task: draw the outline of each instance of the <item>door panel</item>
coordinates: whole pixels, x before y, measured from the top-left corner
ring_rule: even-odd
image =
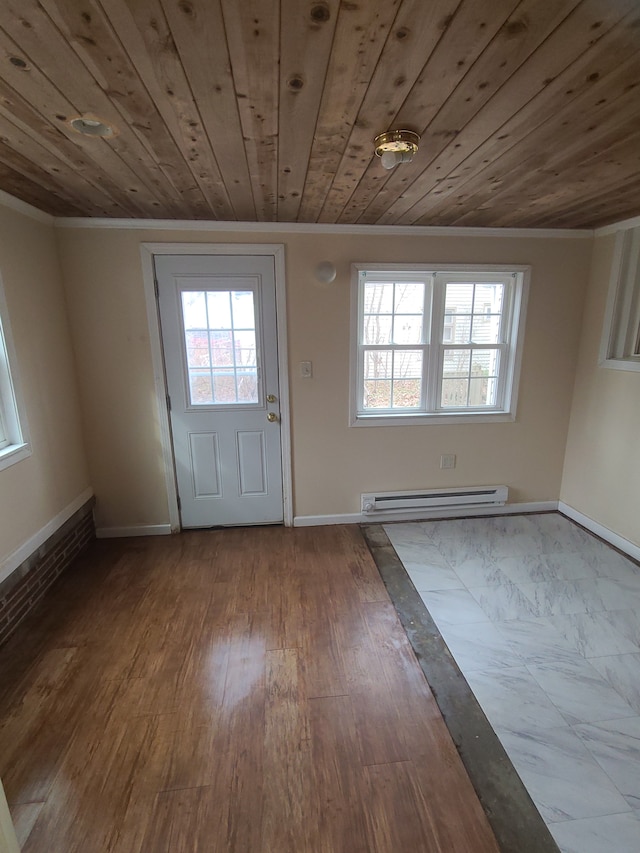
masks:
[[[160,315],[176,473],[183,527],[275,523],[283,521],[283,500],[274,266],[272,256],[166,255],[155,258]]]
[[[196,498],[209,497],[221,497],[219,472],[220,470],[220,461],[218,439],[217,433],[190,433],[189,436],[191,465],[194,479],[194,494]]]
[[[264,431],[240,431],[237,435],[239,479],[241,495],[266,494],[267,486],[265,448],[265,438]]]

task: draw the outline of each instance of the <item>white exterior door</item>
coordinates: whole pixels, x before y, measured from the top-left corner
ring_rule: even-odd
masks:
[[[283,497],[274,261],[272,256],[200,255],[168,255],[155,257],[160,318],[170,410],[170,419],[182,526],[186,528],[274,523],[283,522]]]

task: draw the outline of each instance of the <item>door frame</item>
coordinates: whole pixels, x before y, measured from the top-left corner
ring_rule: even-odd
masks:
[[[175,463],[167,402],[167,387],[155,278],[154,257],[160,255],[257,255],[270,256],[274,259],[280,410],[282,471],[283,485],[283,522],[285,526],[293,526],[291,443],[291,431],[286,313],[285,250],[283,244],[251,243],[157,243],[145,242],[140,245],[143,277],[154,377],[155,394],[165,472],[165,479],[171,532],[179,532],[181,528],[175,468]]]

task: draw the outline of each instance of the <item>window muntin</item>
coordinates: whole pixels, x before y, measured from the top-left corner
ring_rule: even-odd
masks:
[[[436,269],[431,270],[370,268],[355,266],[357,295],[354,301],[357,319],[353,377],[355,388],[353,423],[390,423],[441,417],[443,421],[459,417],[512,415],[515,403],[520,350],[516,346],[522,334],[526,268],[489,271],[481,268],[471,271]]]
[[[426,343],[428,311],[427,300],[430,296],[430,281],[363,280],[362,289],[363,310],[360,334],[363,364],[363,410],[416,410],[422,406],[422,368]]]
[[[190,406],[219,406],[257,404],[259,400],[254,291],[234,290],[196,291],[182,290],[181,295],[184,339]]]
[[[494,409],[500,405],[501,354],[505,347],[505,333],[509,303],[507,290],[513,285],[504,281],[451,280],[446,274],[436,275],[436,297],[444,298],[444,319],[439,338],[443,346],[440,363],[438,406],[440,410]]]

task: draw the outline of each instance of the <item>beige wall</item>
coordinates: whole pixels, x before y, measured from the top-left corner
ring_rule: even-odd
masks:
[[[598,367],[598,359],[604,313],[609,283],[615,236],[610,235],[595,239],[590,280],[585,310],[561,494],[561,499],[575,509],[640,547],[640,373]]]
[[[264,242],[285,244],[293,444],[294,512],[297,517],[359,512],[359,495],[366,491],[497,483],[510,485],[512,501],[558,500],[577,351],[584,286],[588,276],[591,239],[401,236],[170,231],[62,229],[58,233],[82,394],[91,477],[97,496],[98,527],[167,523],[168,515],[140,257],[140,242]],[[531,263],[533,268],[518,413],[516,423],[470,425],[349,428],[348,423],[349,311],[350,262]],[[319,286],[312,275],[317,261],[329,259],[338,266],[338,277],[331,286]],[[457,469],[441,472],[438,459],[443,452],[458,454]],[[313,361],[313,380],[299,379],[298,362]]]
[[[54,228],[0,205],[0,267],[17,356],[20,384],[24,399],[33,452],[31,456],[0,472],[0,565],[26,541],[35,535],[88,488],[89,480],[83,440],[76,379]]]

